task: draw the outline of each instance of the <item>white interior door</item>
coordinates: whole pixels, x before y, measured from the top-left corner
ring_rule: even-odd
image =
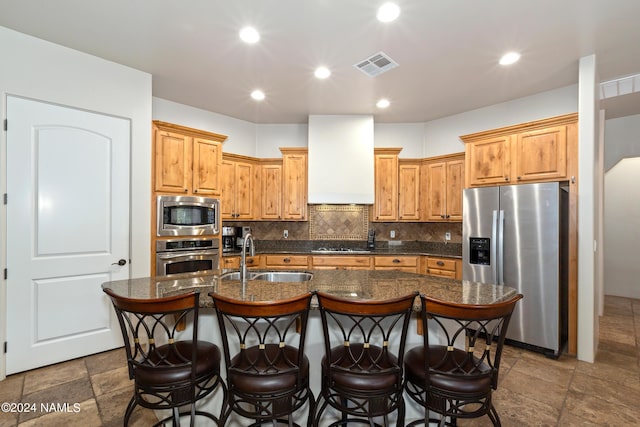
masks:
[[[129,194],[130,124],[128,120],[17,97],[7,96],[7,271],[7,340],[6,371],[10,374],[121,346],[122,340],[110,303],[101,290],[102,282],[129,278]],[[127,261],[126,265],[117,265],[120,259]]]

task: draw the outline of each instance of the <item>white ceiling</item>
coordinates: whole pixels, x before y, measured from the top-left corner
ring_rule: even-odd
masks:
[[[640,72],[640,0],[395,0],[403,10],[398,20],[385,24],[375,20],[376,9],[384,0],[53,0],[0,0],[0,25],[151,73],[154,96],[257,123],[306,123],[309,114],[373,114],[376,122],[422,122],[577,83],[579,58],[595,53],[601,82]],[[397,62],[400,66],[372,79],[352,66],[380,50]],[[640,114],[640,100],[634,95],[625,95],[624,108],[614,98],[606,101],[607,117]],[[259,30],[263,39],[256,45],[246,45],[238,39],[239,28],[250,24]],[[523,59],[509,69],[498,65],[496,60],[508,50],[520,50]],[[313,69],[322,64],[332,69],[332,77],[321,81],[313,77]],[[258,104],[248,96],[255,87],[266,92],[266,99]],[[383,111],[375,108],[375,101],[383,96],[391,100],[391,106]]]

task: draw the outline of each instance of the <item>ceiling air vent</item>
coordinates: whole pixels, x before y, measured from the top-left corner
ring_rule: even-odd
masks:
[[[358,69],[368,76],[373,77],[392,69],[399,65],[389,57],[389,56],[382,52],[378,52],[370,57],[354,65]]]

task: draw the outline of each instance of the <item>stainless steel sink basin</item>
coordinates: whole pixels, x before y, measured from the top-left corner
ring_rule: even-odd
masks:
[[[304,272],[263,272],[261,273],[256,273],[251,280],[264,280],[270,282],[301,282],[308,281],[312,279],[313,275],[312,273]]]
[[[314,274],[306,272],[280,271],[247,271],[247,280],[262,280],[270,282],[301,282],[311,280]],[[240,280],[240,271],[233,271],[231,272],[224,273],[220,276],[221,280]]]

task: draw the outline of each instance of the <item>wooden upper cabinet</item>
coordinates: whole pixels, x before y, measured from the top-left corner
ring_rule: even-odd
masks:
[[[577,126],[578,114],[570,114],[498,129],[462,136],[466,146],[465,183],[466,187],[507,184],[529,182],[560,181],[567,180],[578,171],[569,153],[577,154]]]
[[[520,133],[514,137],[514,174],[516,181],[537,181],[549,179],[561,179],[566,178],[567,160],[567,133],[566,126],[556,126],[556,127]]]
[[[182,193],[188,193],[190,188],[191,170],[191,160],[190,155],[191,141],[191,137],[177,133],[158,129],[156,128],[154,132],[155,158],[155,182],[154,191],[159,192]]]
[[[466,158],[467,170],[470,185],[494,185],[503,184],[510,181],[511,177],[511,135],[492,137],[472,142],[466,145]]]
[[[283,182],[282,191],[282,219],[289,220],[298,220],[302,221],[307,219],[307,202],[308,198],[307,179],[308,168],[307,164],[308,160],[308,150],[299,148],[279,148],[283,154],[282,167],[282,178]]]
[[[200,138],[193,138],[193,167],[192,171],[193,179],[193,192],[199,194],[206,194],[219,195],[221,192],[220,175],[219,171],[222,159],[222,145],[218,142]]]
[[[282,211],[281,207],[282,203],[282,162],[261,163],[260,186],[260,195],[261,209],[260,218],[276,220],[281,219],[282,215]]]
[[[154,130],[153,147],[154,154],[153,161],[154,193],[175,193],[199,195],[217,195],[221,194],[220,173],[222,153],[222,144],[226,136],[159,121],[153,121]]]
[[[401,149],[383,149],[374,149],[375,200],[373,208],[374,212],[374,221],[396,221],[398,218],[398,181],[399,161],[398,156]]]
[[[252,162],[248,161],[225,157],[222,161],[221,192],[221,215],[223,219],[255,219],[253,197],[255,176],[254,175],[255,166]]]
[[[464,182],[464,153],[454,155],[442,156],[436,158],[426,159],[423,165],[423,185],[424,191],[422,195],[423,211],[424,211],[423,220],[431,222],[452,221],[462,221],[462,194]]]
[[[420,221],[420,162],[415,160],[408,161],[400,159],[399,161],[398,184],[399,188],[398,201],[398,219],[401,221]]]

